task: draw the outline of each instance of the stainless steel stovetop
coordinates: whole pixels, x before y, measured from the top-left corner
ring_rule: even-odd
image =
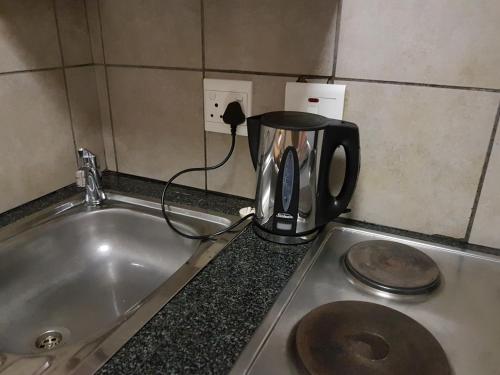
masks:
[[[401,312],[414,319],[430,331],[443,347],[455,375],[487,375],[500,374],[500,257],[478,253],[468,252],[448,247],[388,234],[346,226],[332,224],[323,233],[306,257],[245,349],[230,374],[271,374],[275,375],[304,374],[297,367],[290,345],[294,345],[292,331],[301,318],[316,307],[331,302],[345,300],[365,301],[384,305]],[[396,241],[414,247],[430,256],[441,270],[441,285],[428,295],[410,296],[397,296],[378,291],[364,285],[350,277],[343,264],[343,256],[353,244],[370,240],[383,240]]]

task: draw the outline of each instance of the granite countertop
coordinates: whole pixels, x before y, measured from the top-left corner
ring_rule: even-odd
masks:
[[[209,264],[99,370],[99,374],[227,374],[231,368],[307,251],[310,245],[282,246],[263,241],[255,235],[251,227],[247,228]],[[167,196],[167,200],[236,215],[239,209],[250,205],[253,201],[244,199],[174,186]],[[119,191],[159,197],[164,184],[149,181],[144,182],[137,178],[112,174],[105,177],[105,186]]]
[[[97,373],[102,375],[119,374],[227,374],[302,259],[310,245],[284,246],[263,241],[254,234],[249,225],[211,262],[110,359]],[[220,194],[208,193],[202,190],[172,185],[167,195],[167,201],[198,207],[229,214],[237,215],[240,208],[252,205],[252,200]],[[162,182],[108,172],[103,177],[105,189],[159,198],[164,186]],[[0,227],[10,223],[72,196],[81,190],[72,185],[0,215]]]

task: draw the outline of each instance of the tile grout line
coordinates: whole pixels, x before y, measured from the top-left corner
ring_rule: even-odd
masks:
[[[128,64],[96,64],[94,65],[103,66],[129,68],[158,69],[165,70],[177,70],[199,72],[205,73],[208,72],[224,73],[241,74],[280,77],[287,77],[294,78],[301,77],[313,79],[326,79],[331,78],[331,76],[323,75],[315,75],[292,73],[264,72],[260,71],[218,69],[208,68],[202,69],[194,68],[163,66],[140,65]],[[394,81],[345,77],[334,77],[336,80],[371,83],[398,85],[438,88],[457,90],[475,91],[500,93],[500,88],[490,88],[463,86],[437,84],[403,81]]]
[[[286,77],[295,78],[300,76],[307,78],[331,78],[328,76],[321,76],[283,73],[236,70],[212,69],[189,68],[179,67],[156,66],[144,65],[120,64],[85,63],[87,64],[76,64],[61,66],[54,66],[50,67],[19,70],[0,72],[0,76],[3,75],[18,74],[36,72],[51,71],[66,68],[66,69],[82,67],[94,67],[98,66],[109,67],[134,68],[148,69],[171,70],[189,71],[206,73],[207,72],[212,72],[255,75],[279,77]],[[394,81],[367,79],[340,77],[335,77],[335,79],[344,81],[373,83],[412,86],[439,88],[473,91],[500,93],[500,89],[462,86],[446,85],[399,81]]]
[[[242,70],[218,69],[210,68],[205,70],[208,72],[229,73],[238,74],[256,75],[263,76],[271,76],[286,77],[295,78],[300,77],[313,79],[317,78],[320,79],[331,78],[327,75],[313,75],[309,74],[291,73],[267,72],[258,71]]]
[[[91,37],[90,27],[88,13],[87,0],[81,0],[83,1],[85,14],[86,24],[88,37],[89,47],[91,58],[92,64],[95,62]]]
[[[439,88],[457,90],[475,91],[500,93],[500,89],[491,88],[471,87],[467,86],[445,85],[440,84],[420,83],[416,82],[396,81],[381,80],[369,79],[353,78],[345,77],[335,77],[336,80],[352,82],[376,83],[383,84],[387,84],[407,86],[415,86],[424,87]]]
[[[476,193],[471,211],[471,213],[465,235],[465,240],[468,244],[471,234],[481,195],[484,182],[488,168],[492,151],[494,144],[497,131],[500,120],[500,102],[499,102],[492,130],[481,173]]]
[[[202,100],[203,116],[202,114],[203,121],[202,125],[203,129],[204,156],[205,169],[208,165],[208,161],[207,138],[207,134],[205,130],[205,110],[204,93],[204,89],[205,67],[206,69],[205,60],[205,24],[204,17],[205,19],[204,8],[204,0],[200,0],[201,26],[201,47],[202,69]],[[208,190],[208,171],[206,169],[204,173],[205,181],[204,179],[205,192],[209,191]]]
[[[125,68],[136,68],[145,69],[168,70],[175,70],[186,71],[199,72],[203,72],[203,68],[191,68],[187,67],[165,66],[148,65],[124,64],[110,63],[106,64],[96,64],[94,65],[99,66]]]
[[[217,69],[209,68],[191,68],[187,67],[167,66],[144,65],[130,64],[119,64],[113,63],[111,64],[94,64],[100,66],[105,65],[110,67],[133,68],[151,69],[166,70],[176,70],[198,72],[204,72],[202,73],[211,72],[229,73],[240,74],[245,74],[267,76],[280,76],[285,77],[296,78],[299,76],[306,78],[316,78],[320,79],[325,78],[331,78],[327,75],[319,75],[301,74],[289,73],[267,72],[256,71],[234,70]]]
[[[74,127],[73,120],[73,116],[69,94],[65,64],[64,55],[63,51],[61,38],[57,11],[56,0],[53,0],[52,2],[54,13],[54,18],[55,22],[58,45],[61,57],[63,80],[65,91],[66,99],[68,110],[70,123],[70,127],[73,141],[75,160],[76,168],[78,168],[78,158],[77,145]]]
[[[42,68],[38,68],[21,70],[8,71],[4,72],[0,72],[0,75],[6,75],[17,74],[28,73],[37,72],[52,71],[61,69],[68,68],[87,67],[95,65],[91,63],[87,63],[89,64],[77,64],[62,66],[55,66]]]
[[[91,34],[90,27],[89,17],[89,13],[87,4],[87,0],[83,0],[84,5],[87,30],[88,35],[89,45],[91,56],[92,61],[93,73],[95,80],[96,88],[96,92],[97,96],[99,96],[97,77],[97,72],[95,68],[95,59]],[[101,127],[101,133],[102,143],[104,158],[104,163],[108,168],[107,161],[107,153],[106,148],[104,142],[104,138],[102,122],[102,117],[103,119],[101,105],[99,98],[98,98],[98,102],[99,116]],[[99,167],[102,168],[102,161]]]
[[[89,45],[91,55],[93,72],[94,79],[96,86],[96,92],[98,103],[99,116],[101,128],[102,149],[104,158],[104,161],[101,161],[99,167],[102,169],[103,162],[107,167],[104,169],[108,169],[107,157],[107,153],[104,141],[104,136],[103,132],[102,119],[103,118],[102,113],[101,105],[99,97],[99,90],[98,86],[99,86],[97,78],[97,72],[95,63],[95,59],[91,35],[89,17],[89,13],[87,4],[87,0],[83,0],[85,10],[85,14],[86,20]]]
[[[334,47],[333,58],[332,75],[333,81],[335,80],[337,64],[338,51],[340,35],[341,20],[342,10],[342,6],[343,0],[339,0],[338,3],[336,19]]]
[[[102,21],[101,10],[101,0],[97,0],[97,5],[100,34],[102,52],[104,65],[104,72],[106,88],[107,96],[108,107],[110,120],[111,134],[113,146],[114,158],[115,162],[116,172],[119,172],[119,167],[116,146],[114,126],[113,115],[111,103],[110,87],[109,82],[108,75],[108,71],[106,62],[104,41]]]

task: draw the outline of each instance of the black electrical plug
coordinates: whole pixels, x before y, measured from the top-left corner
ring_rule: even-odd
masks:
[[[231,134],[234,135],[236,134],[237,125],[243,124],[246,118],[239,101],[233,101],[227,105],[226,109],[222,117],[223,121],[231,126]]]
[[[222,117],[224,122],[225,123],[231,125],[231,146],[226,156],[222,161],[215,165],[195,168],[189,168],[176,173],[167,182],[163,190],[161,198],[161,207],[163,216],[166,222],[173,231],[182,236],[190,239],[199,240],[208,240],[227,232],[233,230],[246,220],[254,215],[254,213],[250,213],[226,228],[210,234],[198,234],[194,235],[189,233],[185,233],[173,224],[167,213],[166,204],[166,194],[169,187],[177,177],[189,172],[210,171],[221,167],[229,160],[232,155],[235,148],[236,138],[236,130],[238,125],[242,124],[246,120],[241,105],[237,100],[228,104]]]

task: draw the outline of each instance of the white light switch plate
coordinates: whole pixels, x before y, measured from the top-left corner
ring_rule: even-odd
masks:
[[[309,83],[287,82],[286,86],[285,101],[285,110],[290,111],[297,111],[313,113],[334,119],[342,120],[343,115],[345,92],[345,85],[314,83]]]
[[[230,126],[222,121],[222,116],[228,104],[236,100],[240,102],[241,106],[246,117],[251,116],[252,98],[252,82],[248,81],[230,80],[214,79],[204,78],[204,107],[205,131],[225,133],[230,134]],[[239,135],[247,136],[246,122],[238,126],[237,133]]]

